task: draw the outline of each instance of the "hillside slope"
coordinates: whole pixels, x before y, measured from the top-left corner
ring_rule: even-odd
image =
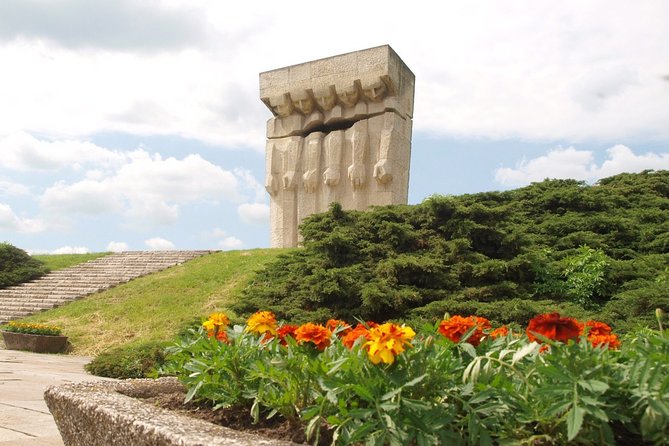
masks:
[[[115,288],[89,296],[85,299],[73,302],[62,307],[40,313],[22,320],[60,326],[71,341],[73,354],[94,355],[114,347],[133,343],[170,340],[187,325],[199,320],[211,311],[227,309],[230,303],[235,301],[253,273],[285,250],[250,250],[244,251],[220,252],[201,257],[164,271],[139,278]]]

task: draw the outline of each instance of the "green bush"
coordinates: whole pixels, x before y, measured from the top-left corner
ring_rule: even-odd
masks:
[[[98,376],[123,379],[134,378],[142,378],[150,376],[160,366],[164,363],[165,359],[164,349],[165,343],[150,342],[141,344],[129,345],[120,347],[101,353],[89,363],[85,365],[85,370],[94,375]]]
[[[0,244],[0,289],[8,287],[39,278],[48,272],[47,267],[40,261],[31,257],[24,251],[6,242]]]
[[[602,180],[595,186],[572,180],[548,180],[515,190],[456,196],[432,196],[419,205],[377,207],[365,212],[345,211],[336,202],[329,211],[309,217],[302,223],[303,249],[291,251],[259,271],[233,309],[244,316],[258,310],[272,310],[279,318],[301,322],[312,320],[324,322],[327,318],[376,320],[407,319],[432,314],[431,310],[479,313],[498,323],[526,323],[528,315],[548,306],[605,320],[618,329],[647,324],[647,308],[660,307],[669,312],[667,290],[647,285],[669,271],[669,223],[661,217],[669,212],[669,171],[648,171],[637,174],[622,174]]]

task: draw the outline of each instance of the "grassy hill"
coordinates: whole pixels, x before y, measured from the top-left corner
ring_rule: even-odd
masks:
[[[49,271],[54,271],[70,267],[82,263],[102,257],[109,254],[109,252],[102,252],[98,253],[74,254],[54,254],[32,255],[32,257],[42,262],[47,267]]]
[[[234,318],[234,313],[229,310],[229,305],[236,300],[252,274],[285,250],[251,250],[214,253],[152,275],[146,276],[56,309],[39,313],[23,320],[29,322],[46,323],[61,326],[70,338],[74,354],[95,355],[103,351],[119,346],[159,341],[167,341],[173,339],[179,331],[215,310],[226,310]]]

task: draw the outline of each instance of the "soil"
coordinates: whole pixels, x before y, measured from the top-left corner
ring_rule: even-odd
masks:
[[[277,415],[268,420],[261,416],[257,424],[254,424],[248,407],[232,407],[213,410],[211,406],[204,403],[191,402],[184,404],[185,393],[176,391],[174,392],[143,396],[142,400],[171,411],[219,425],[269,438],[303,444],[308,444],[303,425],[291,423],[284,418]],[[331,444],[331,436],[327,430],[323,428],[318,446]]]

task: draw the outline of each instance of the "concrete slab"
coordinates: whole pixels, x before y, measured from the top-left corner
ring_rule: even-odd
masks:
[[[91,357],[43,354],[0,349],[0,446],[63,446],[63,441],[43,398],[44,389],[51,385],[88,381],[109,380],[90,375],[84,371],[83,366],[90,361]]]

